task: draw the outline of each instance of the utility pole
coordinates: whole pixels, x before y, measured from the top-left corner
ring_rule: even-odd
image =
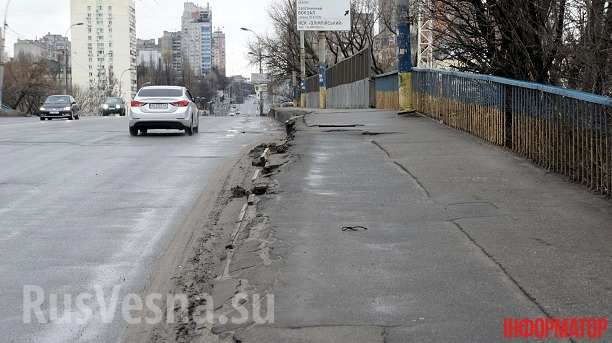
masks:
[[[300,103],[300,107],[305,108],[306,106],[306,71],[305,48],[305,32],[300,30],[300,57],[301,79],[301,84]]]
[[[262,61],[263,57],[262,54],[261,41],[258,36],[258,45],[259,69],[260,77],[263,77],[263,66]],[[261,88],[260,87],[259,98],[259,108],[260,116],[264,116],[263,92]]]
[[[69,51],[67,46],[63,49],[64,61],[64,94],[68,96],[69,86],[68,77],[69,59],[68,55]],[[84,22],[76,22],[78,23],[71,24],[66,31],[64,35],[64,37],[68,37],[68,34],[73,27],[82,26],[84,25]]]
[[[4,58],[5,38],[6,20],[5,20],[3,28],[2,28],[0,40],[1,40],[0,45],[0,107],[3,103],[3,94],[4,72]]]
[[[66,48],[63,52],[64,56],[64,94],[67,95],[68,93],[68,56]]]
[[[411,45],[409,0],[398,0],[398,7],[397,16],[398,28],[397,42],[398,48],[398,59],[399,81],[399,97],[400,113],[405,113],[414,112],[412,101],[412,60]]]
[[[327,68],[326,59],[327,54],[326,35],[324,31],[320,31],[318,34],[318,39],[319,61],[320,62],[319,69],[319,75],[320,91],[319,95],[320,99],[320,108],[325,110],[326,106],[326,97],[327,93],[326,86],[326,72]]]
[[[263,77],[263,55],[261,41],[262,43],[261,37],[254,31],[250,29],[245,27],[241,27],[241,30],[245,31],[250,32],[256,36],[257,40],[257,46],[258,50],[257,57],[259,61],[259,69],[260,77]],[[260,116],[264,116],[263,92],[260,86],[259,97],[259,108]],[[255,55],[251,51],[249,54]]]
[[[8,0],[6,4],[3,26],[2,27],[0,41],[0,108],[3,103],[3,96],[4,74],[4,67],[5,41],[6,37],[7,19],[7,15],[9,7],[11,0]]]
[[[296,98],[297,98],[297,74],[295,70],[292,73],[292,79],[293,101],[295,107],[297,107],[298,106]]]

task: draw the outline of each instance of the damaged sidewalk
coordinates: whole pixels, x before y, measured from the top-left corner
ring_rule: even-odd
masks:
[[[272,295],[274,310],[268,323],[260,326],[252,317],[240,324],[219,322],[205,326],[191,323],[178,328],[180,342],[258,343],[263,342],[303,343],[386,342],[496,342],[502,339],[505,318],[525,318],[607,316],[612,312],[612,277],[600,268],[612,264],[607,244],[612,240],[612,210],[609,201],[534,166],[511,153],[426,118],[416,116],[398,117],[395,113],[371,110],[329,111],[306,114],[292,109],[274,116],[287,122],[288,140],[257,147],[239,169],[252,176],[230,180],[226,197],[218,213],[211,216],[210,239],[204,239],[187,277],[178,281],[190,295],[212,292],[216,319],[232,317],[237,312],[232,303],[237,294],[262,295],[258,298],[242,299],[245,306]]]
[[[235,342],[491,342],[503,340],[503,319],[582,316],[609,316],[611,308],[612,277],[599,267],[612,263],[605,244],[612,240],[612,211],[609,202],[538,168],[500,148],[488,145],[473,137],[419,116],[399,117],[394,113],[370,110],[318,112],[291,120],[297,131],[289,156],[291,162],[281,167],[273,178],[278,191],[264,196],[257,208],[260,224],[270,229],[268,265],[251,268],[243,276],[254,290],[275,296],[275,323],[231,328]],[[566,275],[584,276],[577,280]]]

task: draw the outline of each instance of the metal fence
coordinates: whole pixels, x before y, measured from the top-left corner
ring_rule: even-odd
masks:
[[[575,182],[585,184],[593,190],[608,195],[612,194],[612,98],[555,87],[483,75],[446,71],[415,68],[413,74],[413,103],[418,111],[443,122],[448,125],[475,135],[491,143],[506,147],[551,171],[565,175]]]
[[[367,48],[327,69],[326,76],[326,88],[332,88],[346,84],[348,84],[370,78],[371,68],[371,56],[370,49]]]
[[[370,49],[364,49],[353,56],[340,62],[326,70],[325,77],[326,92],[323,93],[327,107],[332,108],[367,108],[374,105],[375,101],[373,88],[373,84],[370,82],[371,64],[371,53]],[[320,78],[318,74],[305,79],[305,87],[306,107],[313,108],[318,108],[320,104]]]
[[[305,92],[306,102],[305,106],[308,108],[319,108],[320,102],[319,97],[320,85],[319,80],[319,75],[315,75],[308,77],[305,81],[305,88],[306,88]]]
[[[306,93],[317,92],[319,92],[320,86],[320,82],[319,75],[313,75],[313,76],[306,78],[305,83]]]
[[[375,82],[376,108],[381,109],[399,109],[399,91],[398,87],[399,83],[398,71],[392,72],[375,76],[374,81]]]

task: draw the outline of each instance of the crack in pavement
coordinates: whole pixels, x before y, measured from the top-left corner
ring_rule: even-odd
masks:
[[[466,202],[450,203],[445,205],[448,206],[467,205],[474,205],[478,204],[489,205],[497,209],[499,209],[499,207],[495,204],[491,202],[487,201],[475,201],[473,202]]]
[[[539,309],[546,317],[551,319],[554,318],[543,305],[539,303],[535,296],[528,292],[509,272],[500,261],[499,261],[481,245],[479,244],[473,236],[469,234],[465,228],[459,224],[456,220],[449,221],[447,222],[454,225],[458,230],[462,232],[467,239],[475,246],[491,261],[498,267],[501,271],[519,290],[525,297],[527,299]],[[569,342],[575,343],[575,339],[569,338]]]
[[[388,158],[392,158],[390,152],[379,143],[377,141],[373,140],[372,139],[371,143],[378,147],[381,150],[386,154]]]
[[[423,193],[429,198],[431,198],[431,194],[430,193],[417,177],[398,161],[393,161],[393,163],[410,176],[417,184]]]
[[[432,197],[430,193],[427,189],[417,177],[404,166],[399,162],[395,160],[391,161],[414,180],[419,187],[420,189],[427,198],[431,199]],[[386,154],[386,156],[390,159],[392,159],[391,153],[383,146],[378,142],[372,139],[371,143],[373,144]]]

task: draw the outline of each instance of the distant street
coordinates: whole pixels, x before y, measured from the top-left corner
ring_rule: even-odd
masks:
[[[93,321],[81,326],[74,323],[68,324],[26,325],[22,323],[23,285],[39,285],[48,293],[75,294],[85,291],[92,292],[95,285],[102,286],[108,294],[112,285],[120,284],[122,293],[133,292],[143,289],[149,277],[153,261],[164,249],[174,234],[173,228],[185,217],[210,181],[211,176],[222,164],[235,158],[248,146],[264,138],[278,126],[273,121],[255,116],[205,118],[201,119],[200,134],[190,137],[178,132],[153,131],[149,136],[130,137],[126,118],[95,118],[78,121],[40,121],[36,118],[0,118],[0,256],[1,260],[0,331],[4,342],[62,342],[75,341],[116,342],[122,333],[124,324],[118,322],[104,326]],[[245,111],[252,111],[251,105],[246,105]]]

